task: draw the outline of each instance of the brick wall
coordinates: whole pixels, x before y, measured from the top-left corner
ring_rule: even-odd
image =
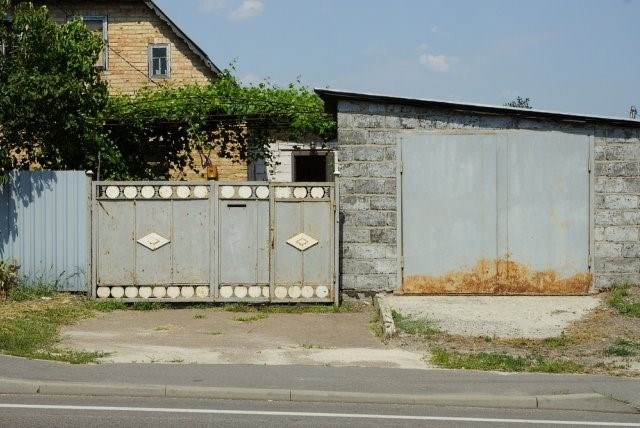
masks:
[[[592,214],[595,226],[592,232],[594,239],[593,258],[594,288],[605,288],[616,282],[640,283],[640,132],[638,128],[619,128],[548,120],[522,119],[508,116],[458,113],[444,109],[433,109],[403,105],[386,105],[370,102],[344,101],[338,101],[338,142],[340,178],[340,203],[342,223],[341,248],[341,283],[344,290],[394,290],[398,288],[397,227],[397,175],[396,146],[403,133],[419,130],[440,130],[451,133],[460,130],[505,130],[509,129],[550,130],[585,133],[595,136],[595,171],[592,171],[594,205]]]
[[[142,87],[163,84],[181,85],[190,84],[205,84],[215,79],[215,75],[196,54],[194,54],[180,38],[176,36],[172,29],[141,1],[114,1],[96,0],[89,4],[59,1],[56,6],[49,5],[50,14],[57,22],[65,22],[68,14],[80,16],[106,16],[108,20],[108,70],[103,73],[111,92],[118,93],[133,94]],[[148,64],[148,45],[155,43],[171,43],[171,77],[149,79]]]
[[[54,5],[48,5],[51,17],[58,22],[62,23],[66,21],[68,16],[107,16],[108,36],[108,68],[103,74],[111,93],[133,94],[142,88],[168,84],[178,86],[193,84],[206,84],[215,80],[215,75],[196,54],[191,51],[185,42],[176,35],[168,24],[160,19],[155,13],[141,1],[97,0],[89,2],[59,1]],[[148,45],[156,43],[167,43],[171,45],[171,75],[167,78],[149,78],[148,61]],[[247,164],[233,163],[229,160],[220,158],[212,154],[212,163],[218,167],[220,180],[238,181],[247,179]],[[198,155],[194,154],[197,170],[188,170],[183,173],[174,173],[172,177],[176,179],[202,180],[207,179]]]

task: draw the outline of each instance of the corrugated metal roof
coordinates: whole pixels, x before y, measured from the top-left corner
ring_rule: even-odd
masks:
[[[335,114],[337,110],[337,100],[343,100],[364,101],[382,104],[392,104],[409,105],[418,107],[447,109],[464,113],[478,113],[494,115],[502,115],[534,119],[548,119],[567,122],[582,123],[598,123],[629,127],[640,128],[640,121],[631,119],[558,112],[532,109],[524,109],[511,107],[457,102],[438,100],[409,98],[376,94],[344,91],[319,88],[315,88],[315,92],[325,101],[326,111]]]

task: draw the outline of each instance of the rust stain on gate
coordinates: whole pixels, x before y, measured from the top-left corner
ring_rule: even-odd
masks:
[[[536,271],[522,264],[513,261],[501,259],[488,260],[484,259],[479,261],[470,271],[451,272],[442,276],[412,275],[404,278],[402,288],[403,293],[408,294],[483,294],[506,295],[528,294],[547,295],[578,295],[588,293],[592,283],[592,273],[578,273],[568,278],[559,277],[558,273],[554,270]]]

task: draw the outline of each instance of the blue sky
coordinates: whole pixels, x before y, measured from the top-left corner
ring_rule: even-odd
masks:
[[[640,0],[258,0],[156,0],[157,4],[222,68],[236,59],[236,75],[245,82],[258,82],[266,77],[283,86],[299,78],[307,86],[408,97],[500,105],[518,96],[529,97],[535,109],[619,117],[626,117],[632,104],[640,108]]]

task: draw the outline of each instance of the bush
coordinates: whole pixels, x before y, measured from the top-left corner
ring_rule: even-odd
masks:
[[[20,284],[20,278],[18,274],[19,267],[14,261],[10,260],[0,260],[0,296],[1,294],[5,300],[15,288],[16,290]]]

